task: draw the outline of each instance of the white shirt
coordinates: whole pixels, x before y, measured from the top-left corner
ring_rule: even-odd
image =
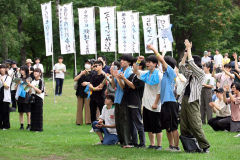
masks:
[[[36,92],[32,87],[32,94],[36,94],[36,95],[44,100],[44,83],[41,79],[42,83],[41,86],[39,86],[40,80],[35,80],[35,79],[30,83],[32,84],[37,88],[43,91],[41,92],[43,93],[38,94],[40,93],[36,93]]]
[[[16,74],[15,73],[15,72],[12,68],[8,71],[11,71],[7,73],[12,77],[12,81],[13,80],[16,78],[20,78],[21,76],[21,74],[18,70]],[[12,90],[16,90],[15,87],[16,83],[14,82],[13,81],[11,85],[10,88]],[[11,74],[9,74],[9,73],[10,73]],[[17,76],[18,77],[16,77],[16,76]]]
[[[202,56],[201,63],[205,63],[204,64],[208,62],[211,62],[211,58],[207,56],[207,57],[204,56],[203,58]]]
[[[216,65],[218,67],[222,67],[222,64],[223,56],[220,54],[214,56],[214,62],[213,60],[214,65]]]
[[[184,76],[183,74],[179,74],[179,76],[178,75],[176,79],[177,91],[176,89],[177,95],[180,95],[182,92],[184,88],[184,86],[187,80]],[[182,77],[180,78],[184,80],[183,82],[182,82],[179,77]]]
[[[203,84],[210,85],[214,86],[214,81],[215,79],[212,77],[212,74],[205,74],[205,78],[203,82]],[[208,81],[210,81],[208,82]],[[207,84],[208,83],[208,84]]]
[[[152,107],[155,102],[157,94],[160,94],[161,86],[161,82],[163,74],[160,71],[159,73],[159,79],[160,83],[158,84],[152,85],[152,86],[146,83],[145,84],[144,91],[143,95],[142,104],[145,108],[153,112],[160,112],[161,110],[161,102],[159,98],[158,104],[158,108],[156,109],[152,109]],[[136,77],[140,79],[141,75],[142,75],[148,72],[149,71],[141,71],[139,70],[140,75],[139,75]]]
[[[37,67],[37,65],[36,63],[33,67],[34,69],[37,68],[39,68],[41,69],[43,75],[44,71],[44,69],[42,64],[39,63],[39,66]]]
[[[64,64],[60,64],[58,63],[54,65],[53,69],[56,71],[60,71],[60,73],[56,73],[56,77],[54,78],[58,78],[63,79],[65,78],[65,76],[64,72],[66,72],[66,66]]]
[[[238,62],[238,66],[240,66],[240,62]]]
[[[220,117],[224,117],[231,116],[231,112],[229,104],[225,104],[223,100],[220,102],[220,101],[218,98],[215,102],[215,103],[220,109],[220,111],[218,111],[215,107],[216,112],[216,116]]]
[[[9,102],[10,104],[11,100],[11,97],[10,88],[8,89],[4,88],[4,95],[3,102]],[[12,79],[10,76],[4,75],[3,77],[2,77],[5,84],[9,87],[10,87]],[[0,88],[3,87],[3,83],[0,79]],[[5,77],[7,76],[7,78]]]
[[[98,117],[101,119],[105,121],[105,125],[115,125],[115,113],[114,115],[115,111],[114,113],[115,109],[113,105],[112,108],[108,109],[107,106],[108,105],[104,105],[102,109],[102,114]],[[110,134],[114,134],[117,135],[117,133],[116,128],[106,128]]]

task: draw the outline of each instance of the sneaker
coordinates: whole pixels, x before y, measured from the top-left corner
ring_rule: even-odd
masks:
[[[2,130],[9,130],[7,128],[3,128]]]
[[[204,148],[203,151],[203,153],[209,153],[209,151],[210,153],[209,148]]]
[[[229,131],[225,129],[224,131],[226,132],[230,132]]]
[[[134,148],[134,145],[124,145],[126,146],[122,146],[122,148]]]
[[[75,124],[78,126],[80,126],[80,124]]]
[[[169,148],[165,149],[167,151],[176,151],[174,147],[174,146],[169,145]]]
[[[20,130],[24,130],[24,127],[20,127],[19,131]]]
[[[61,96],[61,94],[58,95]]]
[[[55,94],[55,96],[60,96],[57,94]]]
[[[95,144],[93,145],[102,145],[102,142],[101,141]]]
[[[146,145],[142,144],[140,144],[136,147],[139,148],[146,148]]]
[[[155,149],[158,150],[163,150],[162,146],[156,146]]]
[[[174,147],[175,151],[177,152],[181,152],[181,149],[178,147]]]
[[[240,137],[240,134],[237,135],[233,137]]]
[[[146,149],[156,149],[156,146],[148,145],[150,146]]]
[[[90,133],[93,133],[94,132],[93,127],[90,131]]]
[[[30,130],[30,127],[28,126],[27,125],[26,130]]]

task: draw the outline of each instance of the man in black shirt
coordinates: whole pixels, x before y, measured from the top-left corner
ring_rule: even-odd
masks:
[[[96,119],[96,115],[97,107],[98,107],[101,114],[102,108],[104,106],[106,85],[101,83],[104,81],[105,77],[102,70],[103,66],[103,65],[102,61],[95,61],[93,67],[95,69],[96,73],[95,72],[91,78],[89,86],[90,90],[92,90],[92,94],[90,97],[90,103],[91,121],[92,123],[98,119]]]

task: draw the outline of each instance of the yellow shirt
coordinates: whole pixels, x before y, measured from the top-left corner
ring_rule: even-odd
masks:
[[[222,61],[223,67],[226,63],[227,65],[230,61],[230,59],[228,57],[227,59],[223,58]]]

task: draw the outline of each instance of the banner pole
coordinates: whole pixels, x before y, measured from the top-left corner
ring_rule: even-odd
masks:
[[[117,22],[116,15],[116,5],[115,7],[115,45],[116,43],[115,48],[115,61],[117,61],[117,44],[116,31],[116,20]]]
[[[55,104],[55,84],[54,83],[55,79],[54,66],[54,57],[52,53],[52,64],[53,78],[53,88],[54,102],[54,106]]]

